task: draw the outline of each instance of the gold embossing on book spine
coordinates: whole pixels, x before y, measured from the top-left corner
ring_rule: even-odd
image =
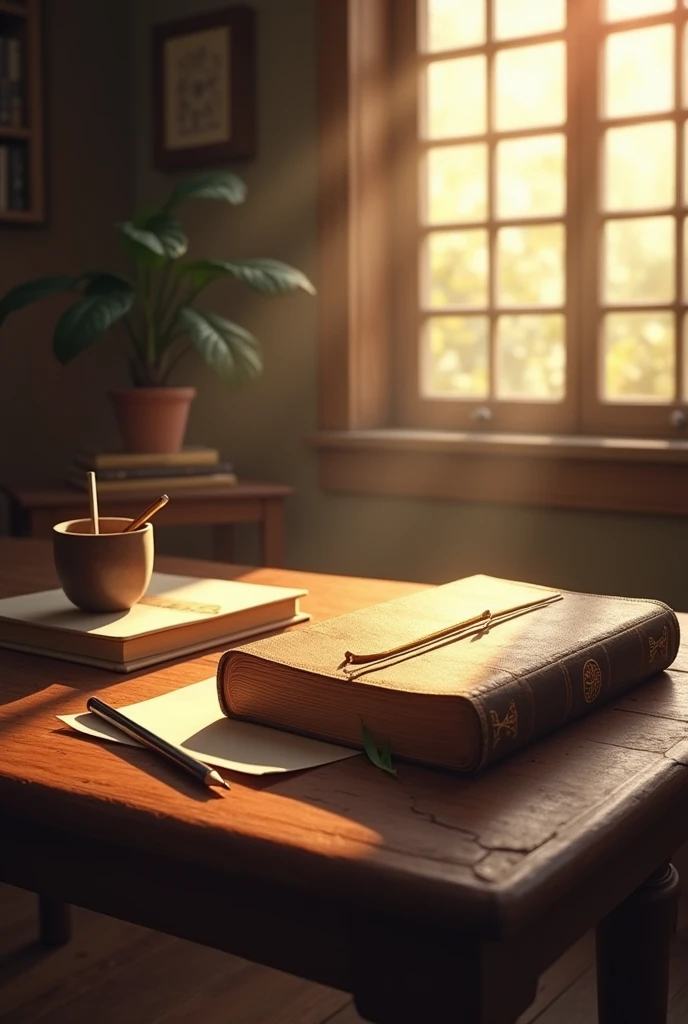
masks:
[[[582,675],[583,695],[587,704],[592,703],[599,697],[602,686],[602,672],[599,665],[595,659],[587,659],[583,666]]]
[[[653,662],[658,652],[666,659],[668,648],[668,627],[665,625],[659,637],[655,638],[651,636],[648,638],[649,650],[649,663]]]
[[[515,739],[518,735],[518,712],[515,702],[512,700],[509,705],[506,715],[501,719],[495,710],[490,710],[490,718],[492,726],[492,748],[494,749],[497,745],[503,732],[509,737]]]

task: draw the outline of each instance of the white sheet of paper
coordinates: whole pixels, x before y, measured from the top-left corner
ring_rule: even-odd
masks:
[[[208,764],[252,775],[289,772],[317,766],[355,756],[358,751],[286,732],[230,719],[223,715],[219,707],[215,676],[140,703],[118,708],[127,716],[169,742],[177,745]],[[92,737],[137,746],[136,742],[94,714],[87,712],[56,717],[77,731]]]

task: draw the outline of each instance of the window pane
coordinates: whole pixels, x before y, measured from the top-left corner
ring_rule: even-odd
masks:
[[[544,44],[503,50],[496,55],[495,114],[495,125],[498,130],[504,130],[560,124],[565,120],[565,48],[562,42]]]
[[[672,122],[665,121],[627,127],[610,129],[605,134],[604,175],[604,202],[606,210],[640,209],[673,205],[675,198],[675,129]]]
[[[423,333],[422,370],[421,390],[424,396],[433,397],[485,398],[489,391],[489,325],[487,317],[469,316],[432,317]]]
[[[544,315],[503,316],[498,318],[496,357],[496,390],[498,398],[516,400],[561,400],[565,393],[565,367],[566,359],[564,333],[564,318],[560,315]]]
[[[451,146],[430,149],[427,156],[426,197],[428,222],[436,224],[487,219],[487,147],[483,143],[475,145]]]
[[[673,217],[652,217],[612,221],[605,225],[604,247],[605,253],[604,297],[607,303],[618,304],[662,303],[672,301],[674,297],[674,251],[675,223]]]
[[[487,232],[483,230],[468,230],[464,231],[451,231],[431,234],[427,240],[429,277],[427,293],[430,307],[465,306],[486,306],[488,295],[488,251]]]
[[[497,169],[497,215],[501,218],[529,217],[562,214],[565,207],[565,139],[563,135],[546,135],[498,142],[496,151]]]
[[[674,395],[675,349],[673,315],[667,312],[630,312],[609,314],[604,318],[603,332],[604,338],[603,399],[607,401],[639,401],[656,402],[673,401]]]
[[[431,138],[457,137],[484,133],[486,129],[486,61],[484,56],[477,56],[431,62],[427,72],[428,110],[427,135]]]
[[[674,103],[673,72],[673,26],[663,25],[633,31],[614,33],[608,37],[605,48],[603,94],[604,114],[609,117],[615,117],[663,111],[672,108]]]
[[[427,31],[426,48],[430,53],[483,44],[486,39],[486,0],[463,0],[459,3],[454,0],[426,0]]]
[[[499,229],[497,237],[498,281],[498,305],[502,307],[519,306],[553,306],[562,305],[564,301],[564,229],[562,225],[542,225],[529,227],[512,227]]]
[[[532,0],[524,3],[524,0],[494,0],[494,12],[495,38],[501,40],[558,31],[565,28],[566,22],[565,0]]]
[[[607,21],[615,21],[661,13],[674,10],[676,5],[675,0],[606,0],[605,15]]]

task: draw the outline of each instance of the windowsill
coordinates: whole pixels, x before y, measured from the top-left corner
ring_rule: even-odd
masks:
[[[678,515],[688,514],[688,440],[673,440],[551,435],[462,433],[400,429],[374,429],[343,431],[322,431],[307,439],[318,451],[320,482],[325,490],[345,493],[539,506]]]

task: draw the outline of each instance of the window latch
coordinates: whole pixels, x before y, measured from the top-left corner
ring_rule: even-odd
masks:
[[[493,416],[492,410],[487,405],[481,405],[472,410],[471,415],[471,419],[478,422],[488,422],[492,420]]]

